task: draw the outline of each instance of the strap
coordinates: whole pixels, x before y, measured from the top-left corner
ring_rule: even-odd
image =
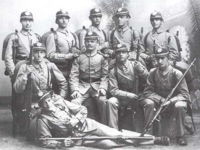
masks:
[[[147,38],[149,35],[151,31],[147,33],[144,38],[144,47],[146,51],[147,48]]]

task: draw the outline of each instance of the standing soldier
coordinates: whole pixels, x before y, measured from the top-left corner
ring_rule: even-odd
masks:
[[[108,125],[111,127],[118,129],[118,111],[120,108],[124,108],[130,106],[133,108],[136,113],[136,121],[139,121],[142,119],[142,114],[137,101],[138,99],[138,93],[136,92],[136,88],[138,88],[136,84],[136,81],[138,77],[139,76],[145,79],[146,80],[148,73],[147,69],[139,62],[135,61],[131,61],[127,60],[129,54],[126,45],[124,45],[118,44],[115,50],[116,52],[116,64],[109,74],[109,91],[113,97],[111,97],[108,101],[107,106],[108,104],[108,111],[107,109],[108,115]],[[136,126],[136,130],[139,130],[138,126]],[[137,122],[139,126],[139,122]],[[140,126],[141,128],[141,123]]]
[[[22,60],[27,60],[25,59],[29,58],[31,44],[39,41],[39,36],[32,31],[33,17],[32,13],[28,11],[25,11],[21,13],[20,20],[22,27],[21,31],[19,33],[16,29],[16,32],[9,35],[6,39],[7,39],[4,44],[3,56],[2,54],[2,56],[5,62],[6,70],[5,74],[10,76],[11,78],[14,74],[15,66],[18,62]]]
[[[72,62],[75,57],[77,57],[79,50],[77,49],[78,43],[78,42],[77,38],[75,34],[69,31],[68,26],[70,17],[67,11],[66,11],[61,10],[56,13],[56,21],[55,21],[58,26],[57,30],[56,31],[52,31],[52,33],[47,36],[45,41],[43,41],[46,46],[47,50],[47,57],[50,61],[54,62],[64,75],[67,80],[68,80],[71,69]],[[57,87],[54,88],[57,89]]]
[[[40,38],[38,34],[37,34],[32,31],[33,17],[32,13],[28,11],[25,11],[21,13],[20,18],[20,22],[22,26],[22,28],[20,32],[19,33],[16,29],[15,33],[12,33],[8,35],[4,41],[3,45],[2,58],[5,62],[6,69],[4,74],[10,76],[11,80],[12,90],[12,102],[11,106],[13,118],[13,136],[15,136],[16,132],[16,128],[18,115],[17,108],[20,104],[20,99],[17,99],[17,95],[15,91],[14,89],[13,91],[13,85],[17,71],[18,71],[19,67],[23,61],[24,60],[28,59],[30,54],[32,43],[38,42]]]
[[[152,119],[154,115],[154,109],[159,107],[159,106],[165,99],[169,94],[171,91],[175,86],[182,76],[182,73],[178,70],[172,67],[169,62],[169,58],[170,54],[167,48],[160,48],[155,51],[155,56],[157,63],[158,67],[156,68],[151,69],[150,73],[147,80],[147,85],[144,91],[144,98],[145,99],[141,100],[141,105],[143,106],[144,110],[145,120],[145,124],[149,123]],[[175,132],[177,139],[177,143],[181,145],[186,145],[187,143],[186,139],[184,137],[184,123],[187,106],[190,102],[190,99],[187,85],[185,79],[181,81],[181,82],[177,88],[172,96],[172,98],[166,103],[166,107],[167,107],[164,112],[162,112],[161,116],[166,116],[169,120],[166,125],[167,129],[162,129],[162,131],[166,130],[169,131],[169,129],[173,127],[172,125],[175,120]]]
[[[154,11],[156,12],[151,13],[150,17],[150,21],[153,28],[152,31],[148,32],[144,38],[145,55],[143,55],[147,65],[148,69],[150,69],[156,66],[156,61],[152,54],[154,53],[154,49],[158,48],[159,47],[164,47],[168,49],[169,49],[169,59],[171,62],[172,65],[173,63],[174,62],[180,60],[180,57],[177,45],[176,40],[170,33],[163,30],[162,27],[163,22],[163,18],[160,12]]]
[[[86,51],[82,54],[76,59],[75,60],[72,66],[72,68],[70,76],[70,85],[72,93],[71,97],[73,98],[72,102],[75,103],[82,105],[81,104],[85,105],[88,109],[89,113],[89,117],[93,118],[97,118],[94,116],[94,112],[96,112],[95,105],[97,106],[100,116],[100,118],[101,122],[106,124],[106,112],[103,111],[106,103],[106,94],[108,82],[107,76],[108,74],[108,64],[104,57],[98,52],[98,41],[99,37],[98,36],[95,32],[89,31],[88,31],[85,37],[85,41]]]
[[[80,42],[80,49],[83,51],[85,51],[86,47],[85,49],[85,41],[84,43],[86,32],[87,34],[87,30],[89,30],[96,33],[99,37],[99,50],[103,50],[107,48],[109,45],[106,33],[103,29],[100,28],[101,21],[102,17],[102,13],[100,9],[96,8],[94,8],[90,10],[90,14],[89,18],[92,24],[86,31],[86,29],[82,30],[82,31],[79,36]]]
[[[125,8],[123,7],[118,9],[113,17],[113,18],[115,22],[116,28],[111,32],[110,37],[110,43],[111,49],[115,50],[113,49],[115,48],[117,44],[123,44],[127,46],[128,50],[129,52],[130,50],[129,56],[130,54],[129,59],[134,60],[136,59],[136,51],[138,42],[140,43],[140,36],[139,33],[132,29],[129,25],[129,21],[131,17],[128,10]],[[140,48],[141,48],[141,44],[140,44]],[[143,63],[144,65],[144,62]]]
[[[33,108],[32,112],[37,111],[34,109],[38,108],[37,103],[41,95],[42,97],[43,93],[45,93],[52,90],[52,85],[53,83],[57,83],[58,87],[59,95],[63,97],[66,97],[67,85],[67,83],[63,75],[53,62],[51,63],[43,57],[47,56],[46,55],[46,50],[44,46],[40,43],[38,42],[33,45],[33,59],[32,64],[28,61],[20,66],[16,79],[14,83],[14,87],[15,91],[19,94],[21,94],[19,98],[21,99],[21,105],[17,107],[18,111],[20,112],[21,116],[19,116],[21,128],[24,129],[26,128],[25,123],[28,123],[26,119],[25,117],[24,119],[25,114],[29,114],[27,115],[30,116],[29,112],[27,112],[30,106],[28,106],[30,103],[32,110]]]

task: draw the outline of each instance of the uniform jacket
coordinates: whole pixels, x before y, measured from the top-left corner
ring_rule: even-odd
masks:
[[[169,55],[171,60],[179,60],[180,58],[179,54],[178,49],[175,38],[171,34],[167,32],[162,30],[163,29],[160,29],[156,32],[153,30],[146,35],[148,37],[144,38],[147,39],[143,42],[145,42],[146,53],[150,55],[153,54],[153,42],[155,39],[155,43],[160,46],[168,48],[169,46]]]
[[[175,86],[182,76],[182,73],[178,70],[174,68],[171,66],[169,66],[169,70],[167,74],[163,76],[160,72],[159,69],[155,68],[151,69],[150,73],[147,80],[147,86],[144,91],[144,97],[152,100],[156,102],[160,102],[161,98],[166,98]],[[174,96],[177,100],[178,101],[190,101],[190,99],[187,85],[185,80],[184,78],[175,91],[172,97],[173,98]]]
[[[52,130],[57,129],[59,132],[59,130],[63,132],[68,132],[68,131],[73,129],[74,128],[78,128],[78,129],[82,128],[85,123],[87,116],[87,111],[86,107],[79,105],[74,104],[62,98],[61,96],[54,94],[51,100],[53,101],[53,104],[55,107],[56,108],[49,111],[45,110],[42,110],[41,117],[42,117],[49,121],[48,122],[49,126],[51,126]],[[79,122],[76,127],[72,126],[70,120],[76,118],[80,121]]]
[[[28,32],[22,30],[18,33],[13,33],[8,40],[8,43],[5,52],[5,63],[6,67],[11,74],[14,72],[15,66],[16,63],[21,60],[24,60],[29,57],[30,52],[30,48],[31,44],[35,43],[39,41],[39,36],[32,31]],[[13,53],[14,50],[13,49],[14,44],[16,44],[15,52]]]
[[[45,45],[46,45],[47,51],[47,58],[51,61],[55,63],[59,69],[63,72],[64,76],[68,76],[70,72],[72,58],[67,59],[64,57],[68,54],[72,53],[71,49],[73,48],[71,47],[78,47],[78,41],[76,35],[71,32],[67,30],[62,30],[59,28],[58,28],[55,33],[52,33],[47,37]]]
[[[137,41],[140,39],[139,34],[139,33],[132,29],[128,26],[125,27],[121,29],[122,28],[117,28],[112,31],[109,38],[110,42],[112,48],[114,48],[114,46],[121,43],[121,44],[125,44],[129,50],[133,51],[133,50],[137,48]]]
[[[72,92],[77,91],[78,91],[83,94],[87,92],[90,87],[91,87],[96,90],[102,88],[106,90],[107,90],[108,82],[108,63],[102,55],[98,52],[96,52],[91,55],[85,52],[86,53],[81,54],[73,63],[71,72],[70,77],[70,85]]]
[[[129,61],[129,60],[124,64],[126,65],[122,66],[118,64],[110,71],[109,76],[109,90],[112,96],[119,98],[125,98],[127,97],[127,93],[132,92],[130,93],[135,93],[135,85],[136,75],[145,79],[147,78],[148,74],[148,72],[146,68],[138,62],[137,66],[133,61]]]
[[[35,84],[32,85],[34,85],[33,92],[35,97],[37,97],[38,91],[36,90],[42,90],[40,91],[46,92],[52,90],[52,84],[57,84],[59,88],[59,94],[64,97],[66,96],[67,87],[67,83],[66,80],[63,75],[60,71],[56,66],[55,64],[51,63],[47,60],[46,60],[42,62],[40,66],[33,63],[34,69],[33,73],[34,73],[35,76],[34,81]],[[28,76],[29,72],[28,68],[30,67],[29,64],[29,62],[26,63],[21,65],[17,74],[17,76],[14,84],[14,88],[17,93],[23,93],[26,89]]]

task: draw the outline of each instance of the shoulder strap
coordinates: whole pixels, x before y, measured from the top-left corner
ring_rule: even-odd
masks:
[[[77,46],[77,39],[76,35],[72,32],[71,33],[73,36],[75,43],[73,43],[71,44]]]
[[[145,35],[144,40],[144,47],[146,51],[147,48],[147,37],[149,36],[150,32],[149,32]]]
[[[34,33],[36,37],[38,40],[38,41],[42,42],[40,41],[42,40],[40,35],[36,33]]]
[[[118,75],[117,69],[118,71],[117,66],[115,63],[114,68],[114,74],[116,78],[118,86],[119,88],[119,83],[118,80],[119,82],[118,78],[119,80]]]
[[[102,30],[102,31],[104,35],[105,41],[108,41],[106,34],[104,30]]]
[[[113,49],[113,42],[115,41],[113,41],[115,29],[113,30],[112,31],[110,36],[110,40],[112,40],[110,42]]]
[[[52,83],[51,83],[53,71],[52,70],[52,66],[51,68],[48,61],[46,61],[46,63],[48,71],[48,75],[47,79],[48,87],[50,90],[52,87]]]

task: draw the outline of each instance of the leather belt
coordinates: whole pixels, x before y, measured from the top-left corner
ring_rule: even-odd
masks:
[[[84,79],[80,79],[80,80],[85,82],[88,83],[101,81],[101,79],[99,78],[88,78]]]

